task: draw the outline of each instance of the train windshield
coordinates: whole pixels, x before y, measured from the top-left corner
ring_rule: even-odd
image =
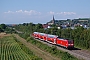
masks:
[[[73,40],[68,40],[69,45],[70,44],[73,44]]]

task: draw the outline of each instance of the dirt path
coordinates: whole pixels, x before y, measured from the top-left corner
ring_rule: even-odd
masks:
[[[0,33],[0,38],[1,38],[5,36],[10,36],[10,34],[2,33]]]
[[[39,56],[40,57],[44,60],[60,60],[60,59],[52,56],[51,54],[41,50],[35,46],[27,42],[26,41],[26,40],[22,38],[15,34],[14,35],[15,37],[27,47],[32,51],[36,54],[35,55]]]

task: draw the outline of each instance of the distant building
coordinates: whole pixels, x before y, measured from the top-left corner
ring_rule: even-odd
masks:
[[[53,19],[49,22],[47,22],[48,25],[52,25],[56,23],[55,22],[54,16],[53,14]]]
[[[42,25],[44,29],[47,29],[48,28],[48,24],[44,24]]]
[[[46,23],[49,25],[53,25],[54,24],[58,26],[67,27],[73,27],[77,26],[90,27],[90,18],[82,18],[74,19],[70,20],[72,19],[62,20],[55,20],[54,16],[53,14],[53,19],[50,21]]]
[[[77,25],[90,27],[90,18],[80,18],[78,19],[73,19],[72,21],[73,25]]]

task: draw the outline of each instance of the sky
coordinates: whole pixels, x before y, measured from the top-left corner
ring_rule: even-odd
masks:
[[[57,20],[73,19],[80,18],[90,18],[90,0],[0,0],[0,24],[4,23],[5,24],[16,24],[29,23],[31,22],[36,24],[39,23],[45,24],[46,23],[50,21],[51,20],[52,20],[54,14],[54,18]]]

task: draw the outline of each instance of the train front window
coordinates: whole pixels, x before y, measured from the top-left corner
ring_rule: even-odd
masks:
[[[69,40],[68,43],[70,44],[74,44],[72,43],[74,42]]]

